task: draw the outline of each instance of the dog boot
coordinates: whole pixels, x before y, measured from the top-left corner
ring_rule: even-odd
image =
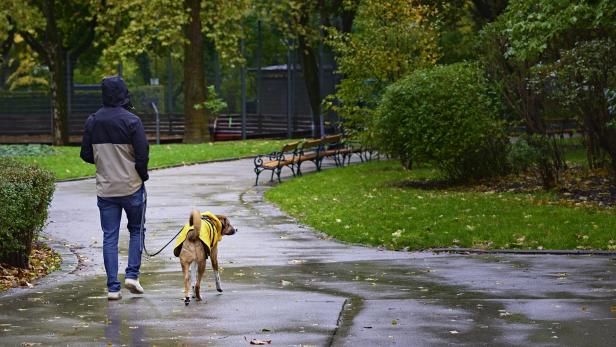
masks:
[[[220,281],[220,276],[218,271],[214,271],[215,275],[215,279],[216,287],[218,292],[223,292]]]

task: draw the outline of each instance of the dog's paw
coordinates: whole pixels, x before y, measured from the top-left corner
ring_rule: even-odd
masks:
[[[184,302],[186,306],[189,305],[190,301],[190,297],[185,297]]]

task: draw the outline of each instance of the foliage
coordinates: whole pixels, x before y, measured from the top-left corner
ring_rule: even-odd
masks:
[[[186,38],[182,30],[183,26],[188,23],[188,15],[184,7],[183,1],[163,0],[132,0],[130,1],[115,1],[107,7],[106,14],[102,20],[103,25],[99,29],[103,41],[110,45],[104,51],[105,59],[112,61],[116,64],[128,58],[149,52],[164,52],[169,49],[173,49],[173,55],[177,58],[181,57],[182,53],[174,49],[178,43],[186,43]],[[239,53],[239,41],[243,34],[242,22],[250,9],[250,0],[235,0],[231,1],[217,0],[209,0],[203,2],[201,18],[202,22],[202,30],[209,39],[213,40],[222,59],[232,65],[244,62]],[[111,31],[107,28],[118,28]]]
[[[476,65],[463,63],[416,70],[403,79],[387,88],[377,114],[376,125],[376,137],[379,148],[388,153],[403,159],[403,163],[416,162],[433,162],[449,180],[468,180],[500,174],[506,170],[505,156],[507,145],[503,124],[497,120],[497,109],[490,89],[485,78]]]
[[[6,8],[0,7],[0,42],[4,41],[8,38],[8,34],[12,27],[12,26],[8,19],[8,16],[10,12],[8,8]]]
[[[335,52],[339,72],[345,77],[338,86],[336,94],[326,103],[327,107],[337,112],[344,118],[346,127],[349,132],[362,132],[370,139],[372,114],[385,87],[413,70],[434,64],[440,55],[437,45],[437,29],[434,23],[428,20],[428,15],[434,10],[430,6],[422,5],[417,1],[396,0],[360,2],[352,33],[342,33],[333,28],[327,28],[328,35],[326,41]]]
[[[246,37],[244,23],[251,12],[252,0],[211,0],[204,3],[202,19],[205,36],[213,42],[221,60],[231,67],[245,64],[245,60],[240,51],[238,42]]]
[[[68,142],[68,107],[67,98],[68,86],[72,84],[72,73],[74,64],[84,52],[91,48],[95,37],[95,31],[99,14],[103,12],[105,1],[91,0],[57,1],[58,0],[27,2],[12,0],[0,1],[0,8],[8,17],[8,21],[15,33],[19,35],[39,57],[49,70],[49,79],[52,98],[52,137],[54,145],[62,145]]]
[[[573,1],[549,1],[514,0],[510,3],[498,26],[492,28],[505,42],[504,58],[529,71],[526,87],[535,95],[545,95],[565,108],[565,113],[572,112],[589,137],[589,153],[601,154],[595,149],[600,148],[609,154],[612,160],[612,168],[616,173],[616,130],[609,127],[615,119],[609,108],[609,92],[616,84],[616,47],[614,43],[616,39],[616,3],[610,0],[590,1],[581,0]],[[549,113],[547,100],[539,100],[542,111]]]
[[[545,189],[551,189],[559,182],[561,172],[564,168],[565,164],[560,151],[560,146],[554,137],[549,137],[537,134],[523,134],[512,144],[508,153],[508,161],[514,172],[520,173],[528,171],[533,172],[542,180],[542,184]]]
[[[512,0],[509,5],[504,18],[511,44],[507,54],[522,59],[530,59],[540,57],[548,51],[561,49],[578,41],[606,34],[605,30],[614,30],[616,26],[614,19],[616,15],[616,4],[610,0],[589,1],[585,0],[566,1],[536,0]]]
[[[481,192],[472,187],[429,188],[429,183],[438,178],[437,172],[427,167],[419,167],[413,170],[403,170],[397,163],[389,161],[373,162],[365,164],[330,170],[294,178],[265,192],[265,198],[277,204],[285,211],[311,227],[343,241],[400,250],[421,250],[439,247],[463,247],[497,249],[510,248],[533,249],[613,249],[616,238],[616,211],[612,209],[602,209],[558,202],[550,195],[536,192],[526,194],[495,191],[491,188]],[[423,188],[412,187],[413,182],[424,183]]]
[[[216,115],[221,111],[227,108],[227,103],[223,99],[219,98],[217,92],[216,94],[215,86],[211,85],[207,87],[207,96],[206,100],[202,103],[194,105],[195,109],[205,108],[207,110],[212,114]]]
[[[6,81],[9,90],[17,90],[26,88],[28,89],[40,87],[48,88],[49,84],[48,80],[49,74],[48,69],[38,62],[38,55],[20,41],[15,50],[15,58],[11,59],[7,62],[7,66],[15,66],[14,71],[10,73]],[[18,35],[17,41],[22,40]]]
[[[7,158],[0,158],[0,211],[0,246],[0,259],[4,262],[25,268],[28,266],[28,258],[33,242],[44,225],[47,218],[47,209],[52,197],[55,188],[53,175],[48,171],[40,168]]]
[[[539,160],[540,155],[539,150],[535,147],[531,146],[524,136],[515,140],[511,145],[507,155],[508,160],[514,173],[519,174],[527,171],[533,168]]]
[[[166,50],[176,42],[183,43],[185,39],[180,28],[188,22],[188,15],[184,10],[183,1],[155,0],[148,1],[138,0],[129,1],[114,1],[109,3],[105,14],[101,19],[101,25],[97,30],[101,38],[100,42],[106,47],[103,51],[103,58],[111,62],[110,66],[114,66],[129,57],[152,51]],[[175,54],[176,58],[180,56],[179,52]]]

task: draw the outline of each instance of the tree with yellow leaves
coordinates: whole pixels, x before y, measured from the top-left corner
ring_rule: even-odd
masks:
[[[344,119],[346,130],[352,133],[361,134],[366,141],[370,138],[372,117],[373,112],[385,87],[399,79],[406,74],[417,69],[435,64],[439,56],[438,39],[438,29],[433,21],[428,20],[435,14],[436,8],[414,0],[387,0],[383,1],[362,1],[358,7],[352,33],[343,33],[333,28],[327,28],[327,42],[334,50],[339,71],[344,78],[337,87],[336,94],[330,97],[325,106],[338,112]]]

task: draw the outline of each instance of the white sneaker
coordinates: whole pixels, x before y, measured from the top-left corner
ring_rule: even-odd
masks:
[[[108,300],[120,300],[122,297],[121,292],[119,291],[117,292],[108,292]]]
[[[131,293],[136,294],[141,294],[145,293],[143,288],[140,284],[138,279],[134,279],[126,278],[124,284],[125,286]]]

